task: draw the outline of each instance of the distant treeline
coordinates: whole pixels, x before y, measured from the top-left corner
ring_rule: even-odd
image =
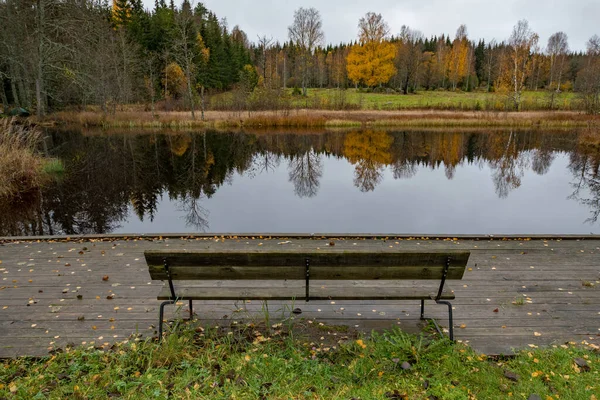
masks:
[[[225,22],[200,4],[193,8],[187,0],[177,9],[172,1],[168,6],[164,0],[157,1],[153,10],[145,10],[141,0],[115,0],[113,4],[89,0],[0,0],[0,101],[5,104],[37,109],[39,115],[70,105],[101,105],[107,112],[119,104],[135,102],[152,102],[158,99],[194,98],[206,88],[225,90],[237,83],[244,66],[252,63],[250,48],[246,35],[237,28],[229,30]]]
[[[554,95],[562,91],[580,92],[581,107],[592,113],[600,111],[600,38],[596,35],[589,39],[585,52],[570,52],[567,34],[560,32],[552,35],[547,44],[539,43],[538,36],[524,19],[518,22],[507,40],[486,42],[469,38],[466,25],[460,26],[453,38],[445,34],[429,38],[405,25],[398,34],[392,34],[381,14],[369,13],[359,20],[357,40],[337,45],[326,45],[320,13],[314,8],[296,10],[287,41],[281,44],[264,35],[252,43],[240,27],[229,28],[225,19],[220,19],[200,3],[194,7],[186,0],[179,6],[156,0],[153,10],[145,10],[141,0],[114,0],[112,4],[91,0],[0,0],[0,101],[5,105],[36,109],[38,115],[70,106],[100,105],[105,112],[114,111],[118,105],[137,102],[148,103],[150,108],[205,110],[205,95],[234,90],[234,107],[241,110],[257,87],[265,99],[282,98],[290,93],[307,95],[307,88],[360,88],[370,91],[410,93],[419,90],[478,90],[505,93],[513,102],[515,110],[520,109],[522,91],[548,91],[549,108],[554,108]],[[263,101],[263,108],[273,107],[273,102]]]

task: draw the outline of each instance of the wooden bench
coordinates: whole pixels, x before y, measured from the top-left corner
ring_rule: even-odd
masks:
[[[162,338],[164,306],[181,301],[189,301],[190,319],[193,315],[193,300],[302,300],[306,301],[333,300],[421,300],[421,319],[432,320],[440,333],[440,329],[434,319],[424,317],[425,300],[431,300],[448,306],[450,339],[454,340],[452,306],[449,300],[455,299],[454,293],[445,287],[445,281],[462,279],[470,253],[463,251],[411,252],[353,252],[329,250],[274,252],[269,251],[235,252],[207,251],[146,251],[145,256],[152,280],[168,281],[158,296],[158,300],[164,300],[159,309],[159,339]],[[241,287],[225,283],[238,280],[282,281],[267,287],[252,284]],[[180,281],[207,281],[224,281],[213,287],[175,286]],[[415,282],[409,287],[402,286],[399,281],[439,280],[439,285],[433,286]],[[395,281],[398,285],[366,285],[363,280],[380,280]],[[341,285],[328,286],[326,281],[348,281]]]

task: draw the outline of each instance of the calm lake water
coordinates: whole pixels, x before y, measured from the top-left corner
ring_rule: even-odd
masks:
[[[407,233],[411,234],[600,233],[598,218],[600,211],[600,149],[584,131],[552,133],[499,131],[474,133],[411,132],[368,131],[299,133],[138,133],[132,132],[104,134],[69,131],[49,132],[46,142],[48,155],[62,159],[67,172],[61,180],[24,203],[0,208],[0,235],[48,235],[98,233],[249,232],[298,233]]]

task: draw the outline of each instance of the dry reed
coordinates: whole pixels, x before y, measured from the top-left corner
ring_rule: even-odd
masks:
[[[192,120],[189,112],[162,112],[154,115],[149,112],[121,112],[111,115],[88,111],[76,113],[70,112],[56,113],[43,122],[55,122],[71,125],[87,127],[145,129],[211,129],[226,130],[252,128],[252,129],[291,128],[352,128],[364,126],[377,127],[495,127],[548,128],[587,127],[600,126],[600,118],[576,112],[518,112],[462,111],[440,111],[418,110],[396,111],[341,111],[319,110],[296,110],[288,112],[264,111],[248,113],[213,111],[206,112],[204,121],[198,119]]]
[[[7,200],[14,200],[40,187],[48,180],[49,176],[44,170],[47,161],[36,150],[42,138],[41,133],[32,125],[28,123],[20,123],[13,119],[5,119],[0,124],[0,178],[0,199]]]

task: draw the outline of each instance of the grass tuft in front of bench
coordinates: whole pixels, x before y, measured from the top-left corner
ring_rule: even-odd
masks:
[[[168,281],[156,298],[163,300],[159,309],[159,339],[162,338],[164,307],[179,301],[189,301],[190,319],[193,315],[193,300],[302,300],[306,301],[343,300],[419,300],[421,304],[421,320],[432,320],[438,331],[443,334],[435,320],[425,317],[424,310],[426,299],[448,307],[450,339],[454,341],[452,303],[455,294],[444,286],[446,281],[462,279],[471,252],[462,251],[416,252],[396,252],[296,251],[280,252],[260,251],[244,252],[184,251],[146,251],[145,256],[152,280]],[[278,285],[274,284],[267,287],[262,285],[203,287],[184,285],[175,287],[175,282],[186,281],[213,281],[234,282],[241,281],[280,281]],[[440,281],[435,289],[423,286],[401,287],[399,282],[408,281]],[[398,286],[388,284],[379,286],[366,285],[362,281],[398,281]],[[329,286],[321,284],[322,281],[345,281],[343,285]],[[313,281],[319,281],[318,285],[310,286]]]

